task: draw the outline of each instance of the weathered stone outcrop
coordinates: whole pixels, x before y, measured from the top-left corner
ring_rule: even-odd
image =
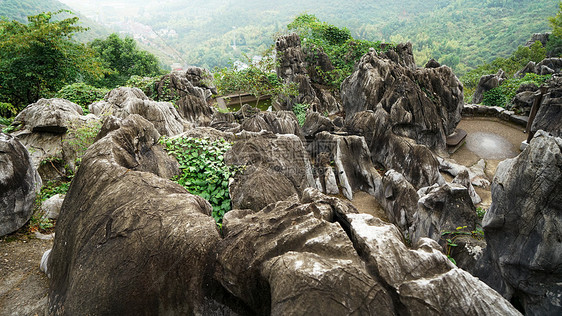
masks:
[[[403,237],[395,226],[384,222],[367,214],[349,214],[337,214],[342,217],[343,226],[348,230],[355,247],[371,271],[376,271],[388,291],[397,295],[399,299],[399,314],[422,315],[450,315],[454,314],[473,315],[495,314],[502,315],[518,315],[518,311],[496,292],[482,282],[465,271],[455,267],[441,251],[439,246],[435,241],[425,238],[419,240],[412,249],[407,248],[402,241]]]
[[[32,132],[43,132],[57,134],[64,134],[68,129],[71,122],[75,121],[83,115],[83,110],[79,105],[64,99],[54,98],[56,99],[41,99],[35,103],[29,105],[16,116],[14,120],[22,123],[26,129]]]
[[[484,93],[490,90],[499,86],[506,78],[505,72],[500,69],[497,74],[485,75],[480,78],[480,79],[475,92],[472,99],[472,103],[478,104],[482,102]]]
[[[430,187],[423,188],[418,191],[419,198],[417,211],[414,215],[412,226],[410,228],[410,236],[413,243],[415,243],[423,237],[428,237],[436,241],[441,240],[441,234],[446,231],[455,231],[457,227],[464,227],[463,231],[471,231],[475,230],[478,219],[476,215],[476,210],[473,204],[467,188],[459,184],[449,183],[442,185],[436,184]]]
[[[296,117],[294,113],[290,111],[278,111],[274,112],[260,112],[241,121],[240,129],[243,130],[252,132],[269,131],[275,134],[292,134],[302,138],[302,133]]]
[[[282,202],[270,205],[257,213],[240,210],[234,210],[226,214],[223,223],[224,238],[217,249],[218,263],[216,277],[229,292],[243,300],[256,315],[301,315],[312,314],[339,315],[355,313],[369,315],[391,315],[395,313],[392,298],[382,284],[371,275],[354,248],[346,233],[339,224],[334,222],[334,209],[342,209],[341,213],[356,212],[350,204],[335,198],[329,198],[318,194],[316,190],[306,189],[300,202],[296,195]]]
[[[518,157],[501,162],[498,166],[492,186],[492,205],[484,217],[483,226],[487,243],[483,261],[476,275],[505,297],[519,304],[527,315],[559,315],[562,311],[560,300],[562,296],[562,214],[562,139],[550,136],[546,132],[539,131],[527,147]]]
[[[380,177],[370,158],[370,152],[365,141],[364,137],[353,135],[337,135],[326,132],[317,133],[313,141],[309,146],[309,151],[312,157],[316,162],[316,168],[322,188],[325,192],[331,191],[328,188],[333,181],[332,177],[336,176],[343,195],[350,200],[353,199],[353,192],[360,190],[368,193],[374,196],[376,183],[380,182]],[[328,164],[321,158],[322,153],[327,156]]]
[[[15,138],[9,135],[0,132],[0,237],[15,231],[24,225],[30,218],[33,212],[34,203],[36,195],[42,184],[41,178],[33,165],[30,157],[25,147]]]
[[[235,180],[229,185],[233,208],[259,210],[271,203],[283,200],[296,193],[301,194],[305,188],[315,186],[308,154],[301,141],[297,136],[289,134],[263,134],[247,133],[239,136],[241,137],[225,155],[225,162],[230,165],[245,166],[242,172],[236,175]]]
[[[212,77],[205,69],[197,67],[190,67],[184,72],[173,72],[162,77],[159,82],[155,85],[156,91],[152,97],[154,100],[163,101],[170,101],[174,102],[181,117],[187,121],[193,123],[198,126],[204,126],[209,125],[214,111],[212,107],[208,105],[213,92],[217,90],[207,82]]]
[[[392,169],[387,171],[382,179],[381,184],[376,187],[376,194],[377,200],[383,208],[390,222],[396,225],[400,230],[404,236],[410,235],[410,228],[413,224],[415,214],[417,210],[417,204],[419,197],[416,190],[411,183],[407,181],[401,173]]]
[[[333,132],[336,128],[333,122],[327,117],[323,116],[317,112],[308,112],[306,115],[305,121],[302,127],[302,131],[305,138],[313,138],[316,134],[324,131],[329,132]]]
[[[160,134],[170,136],[178,134],[184,131],[185,127],[189,127],[187,123],[182,119],[173,104],[168,102],[157,102],[150,99],[138,88],[120,87],[109,92],[102,101],[91,104],[89,108],[90,112],[96,115],[112,115],[121,118],[125,118],[132,114],[137,114],[143,117],[152,123]]]
[[[69,101],[62,99],[42,99],[37,102],[26,107],[15,119],[21,124],[21,129],[13,134],[27,149],[34,165],[44,182],[68,176],[69,170],[74,171],[76,158],[82,155],[88,145],[87,139],[91,138],[90,134],[95,135],[100,125],[100,118],[90,114],[83,116],[81,107]]]
[[[211,253],[220,238],[214,220],[210,215],[212,210],[208,202],[187,192],[180,186],[159,176],[168,176],[162,168],[172,163],[167,156],[155,154],[164,150],[157,143],[160,135],[148,121],[137,115],[130,115],[118,128],[94,144],[85,155],[64,202],[57,225],[57,232],[48,263],[48,273],[51,279],[48,309],[48,315],[103,315],[212,314],[218,312],[211,307],[222,305],[214,302],[206,291],[213,288],[212,274],[213,270]]]
[[[287,110],[291,110],[294,104],[311,104],[311,110],[323,113],[335,114],[341,111],[341,106],[336,97],[332,92],[325,88],[326,80],[322,73],[333,70],[333,66],[329,58],[320,48],[313,51],[303,52],[301,45],[301,41],[298,35],[292,34],[281,36],[276,40],[277,59],[279,64],[276,70],[279,77],[288,83],[295,83],[298,88],[298,95],[295,97],[290,97],[280,103],[281,108]],[[310,65],[307,60],[311,61]]]
[[[378,124],[370,128],[371,136],[364,134],[369,144],[379,143],[378,148],[370,147],[376,161],[382,163],[385,167],[403,171],[399,166],[385,163],[396,150],[390,150],[390,146],[403,147],[401,152],[409,152],[413,150],[404,148],[417,144],[422,144],[434,151],[445,151],[445,137],[451,134],[460,120],[463,104],[462,85],[449,67],[429,68],[416,68],[411,57],[411,45],[403,45],[380,55],[373,51],[363,56],[356,68],[355,72],[342,83],[342,100],[349,131],[353,132],[366,127],[357,124],[370,116],[364,111],[373,111],[375,116],[371,120]],[[398,142],[404,145],[394,145]],[[406,175],[409,180],[414,179]]]
[[[562,58],[547,58],[538,63],[531,61],[521,70],[516,73],[514,77],[522,78],[528,73],[532,73],[540,75],[545,75],[559,73],[562,71]]]
[[[549,81],[549,88],[541,103],[540,107],[532,124],[531,131],[535,132],[539,130],[543,130],[548,132],[554,136],[562,137],[562,78],[556,77]]]
[[[350,133],[364,136],[371,153],[373,162],[379,163],[387,169],[393,169],[403,174],[406,178],[414,187],[419,188],[437,183],[444,183],[444,180],[439,172],[439,162],[431,151],[427,146],[417,144],[410,138],[398,135],[393,132],[391,116],[380,103],[374,111],[365,111],[357,113],[346,123],[345,130]]]
[[[541,43],[545,48],[546,46],[551,34],[550,32],[546,32],[544,33],[535,33],[531,36],[530,40],[526,42],[525,46],[529,47],[537,41],[541,42]]]

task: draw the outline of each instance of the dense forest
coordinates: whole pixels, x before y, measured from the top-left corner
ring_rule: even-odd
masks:
[[[441,0],[421,1],[417,0],[345,1],[297,1],[293,0],[279,1],[261,1],[195,0],[187,2],[175,0],[145,1],[141,4],[132,0],[110,1],[106,0],[90,1],[88,6],[76,0],[62,0],[68,4],[102,17],[107,22],[125,19],[122,14],[110,9],[119,6],[127,6],[127,18],[151,27],[159,36],[150,40],[151,44],[167,52],[165,58],[187,64],[192,64],[210,68],[228,65],[230,59],[238,59],[242,53],[254,55],[266,50],[273,42],[276,33],[287,31],[286,26],[298,15],[305,12],[316,16],[321,20],[350,30],[353,37],[373,41],[388,41],[399,42],[409,40],[413,43],[417,61],[420,65],[433,58],[452,67],[459,75],[497,57],[506,57],[529,39],[531,34],[549,30],[546,18],[556,13],[558,1],[548,0],[488,0],[484,1],[470,0],[445,1]]]
[[[69,7],[89,18],[80,17],[84,24],[96,32],[83,33],[79,38],[87,36],[86,41],[93,40],[92,36],[103,34],[103,28],[91,20],[114,30],[131,33],[143,45],[168,65],[174,62],[211,68],[228,66],[233,60],[241,59],[243,54],[258,55],[272,45],[277,34],[287,32],[286,25],[302,13],[314,14],[321,20],[340,27],[347,27],[354,38],[372,41],[402,42],[410,40],[414,45],[416,61],[421,65],[431,58],[452,67],[457,75],[461,75],[483,63],[489,62],[498,57],[507,57],[530,38],[531,33],[549,31],[547,17],[556,13],[558,1],[548,0],[484,0],[457,0],[453,1],[435,0],[423,1],[415,0],[345,1],[312,1],[204,0],[183,1],[179,0],[151,0],[140,2],[136,0],[99,0],[95,1],[61,0],[64,4],[54,0],[0,0],[0,15],[22,21],[27,15]]]

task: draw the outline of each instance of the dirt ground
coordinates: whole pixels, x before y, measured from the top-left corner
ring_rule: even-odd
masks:
[[[52,247],[53,241],[37,239],[32,235],[25,233],[27,226],[15,233],[7,236],[0,237],[0,315],[14,315],[18,316],[39,315],[44,315],[47,299],[48,280],[46,276],[39,268],[41,258],[44,252]]]

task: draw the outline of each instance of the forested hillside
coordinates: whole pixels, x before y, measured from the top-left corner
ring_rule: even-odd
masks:
[[[413,42],[418,63],[422,64],[432,57],[454,68],[459,74],[497,57],[506,57],[529,38],[532,33],[550,30],[546,18],[556,13],[558,1],[548,0],[458,0],[454,1],[434,0],[423,1],[415,0],[347,1],[321,0],[301,1],[292,0],[280,1],[259,1],[199,0],[185,1],[171,0],[138,2],[131,0],[111,1],[107,0],[89,1],[89,7],[77,0],[62,0],[70,5],[89,10],[89,14],[98,14],[108,21],[124,19],[109,9],[118,6],[130,8],[119,12],[126,12],[129,19],[150,27],[158,36],[149,41],[153,44],[167,50],[171,48],[177,51],[172,54],[179,62],[204,66],[210,68],[227,65],[230,59],[238,59],[241,53],[256,54],[273,44],[275,33],[286,31],[286,25],[298,15],[305,12],[316,15],[319,19],[341,27],[348,27],[354,37],[367,40],[402,41],[409,40]]]
[[[287,31],[286,27],[295,17],[304,12],[315,15],[321,20],[337,26],[349,28],[353,37],[374,41],[413,41],[417,61],[420,65],[433,58],[452,67],[459,75],[495,58],[508,56],[534,33],[548,31],[547,17],[556,13],[558,1],[548,0],[457,0],[453,1],[437,0],[405,0],[353,1],[317,0],[304,1],[290,0],[280,1],[246,0],[242,1],[222,0],[150,0],[146,1],[130,0],[99,0],[95,1],[61,0],[75,10],[79,10],[83,15],[119,30],[134,33],[136,39],[160,52],[159,57],[167,63],[175,62],[202,66],[210,68],[226,66],[233,60],[240,59],[242,54],[257,55],[272,46],[276,34]],[[20,19],[29,14],[31,9],[40,6],[44,10],[57,5],[57,1],[51,0],[32,1],[0,0],[0,14]]]

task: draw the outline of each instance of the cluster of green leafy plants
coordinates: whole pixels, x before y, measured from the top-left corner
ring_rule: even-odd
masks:
[[[147,77],[136,75],[132,75],[125,84],[125,86],[138,88],[144,92],[148,97],[152,97],[157,94],[156,85],[161,79],[161,75],[151,77]]]
[[[466,231],[467,226],[458,226],[455,231],[443,231],[441,234],[441,238],[445,241],[447,246],[446,250],[446,254],[450,261],[456,265],[456,260],[451,256],[453,248],[458,246],[456,240],[461,236],[469,236],[475,239],[483,240],[484,236],[484,233],[481,226],[477,226],[475,230],[471,231]]]
[[[281,98],[298,95],[297,85],[293,83],[284,83],[277,75],[275,71],[276,61],[270,50],[267,50],[257,61],[246,55],[242,56],[246,62],[244,67],[241,68],[231,64],[231,67],[217,68],[213,71],[214,81],[219,95],[250,93],[256,97],[256,104],[258,104],[262,96],[271,94],[273,99],[277,100]],[[240,100],[240,107],[242,105]]]
[[[301,39],[301,44],[308,53],[309,62],[310,66],[315,64],[315,55],[320,49],[329,57],[335,69],[328,71],[322,71],[318,69],[313,70],[322,77],[324,82],[334,89],[338,89],[345,78],[351,74],[357,61],[372,48],[378,51],[383,51],[393,46],[389,44],[385,45],[378,41],[372,41],[356,39],[351,36],[351,32],[346,27],[342,28],[320,21],[316,16],[309,14],[302,14],[297,17],[287,26],[288,30],[297,32]]]
[[[64,141],[69,144],[76,154],[78,164],[80,162],[81,158],[85,153],[88,148],[93,144],[96,137],[100,130],[101,130],[102,122],[98,120],[92,120],[84,122],[68,122],[68,128],[67,137]]]
[[[476,210],[477,215],[479,219],[483,219],[483,218],[487,211],[488,210],[481,207],[477,207]]]
[[[67,175],[67,176],[58,180],[49,181],[43,185],[40,191],[36,196],[34,210],[29,222],[28,229],[29,232],[44,232],[49,230],[54,227],[54,221],[48,218],[41,208],[43,202],[57,194],[65,195],[68,191],[74,174],[69,169]]]
[[[65,99],[75,103],[81,106],[85,114],[89,113],[88,106],[89,105],[95,102],[103,99],[106,94],[110,90],[103,88],[97,88],[82,82],[77,82],[64,87],[55,94],[55,97]]]
[[[551,77],[551,75],[539,75],[532,73],[528,73],[522,78],[512,78],[504,80],[500,86],[492,89],[488,91],[483,94],[483,99],[482,104],[490,106],[495,106],[504,107],[515,97],[517,89],[522,85],[531,83],[540,86],[547,82]]]
[[[224,160],[224,154],[231,148],[232,144],[222,139],[213,141],[208,139],[201,139],[188,137],[170,138],[163,137],[160,142],[169,154],[174,156],[179,163],[182,174],[171,179],[184,187],[191,193],[199,196],[209,201],[213,208],[212,216],[220,227],[222,224],[222,219],[225,213],[231,209],[231,202],[228,189],[229,179],[234,176],[239,169],[238,167],[227,165]]]
[[[307,110],[311,107],[310,106],[309,104],[295,104],[292,110],[295,115],[296,115],[299,126],[303,126],[305,122]]]

